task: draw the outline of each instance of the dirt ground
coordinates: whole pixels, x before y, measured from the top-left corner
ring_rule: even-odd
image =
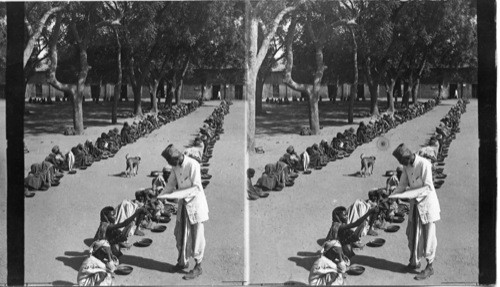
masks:
[[[113,158],[95,163],[85,171],[80,170],[74,175],[65,175],[61,180],[61,184],[44,192],[37,192],[36,196],[25,200],[25,277],[26,283],[36,285],[67,285],[76,283],[77,272],[99,224],[99,211],[106,205],[116,206],[124,199],[133,199],[135,190],[150,187],[152,178],[148,176],[152,170],[161,170],[166,163],[159,153],[170,143],[182,148],[191,142],[207,117],[219,105],[220,101],[210,101],[189,115],[163,126],[135,143],[123,147]],[[203,267],[204,274],[195,281],[184,281],[181,273],[173,273],[172,269],[176,263],[177,255],[173,233],[175,221],[175,215],[164,233],[152,233],[146,230],[146,237],[153,239],[153,244],[146,248],[131,247],[121,259],[121,263],[134,267],[132,274],[125,276],[116,275],[115,285],[174,285],[187,284],[220,285],[243,280],[243,242],[244,170],[235,168],[244,160],[244,131],[241,127],[244,113],[244,101],[234,103],[225,119],[225,132],[215,145],[208,172],[213,176],[205,190],[210,211],[210,219],[205,225],[207,245]],[[83,136],[65,136],[60,134],[61,126],[71,126],[70,108],[67,102],[51,106],[27,105],[27,109],[33,110],[33,114],[25,118],[25,141],[30,152],[25,155],[26,170],[32,163],[43,160],[54,144],[58,144],[63,151],[89,139],[95,141],[100,133],[115,127],[107,124],[106,107],[92,109],[96,104],[87,101],[83,109],[94,113],[87,115],[85,123],[88,127]],[[142,159],[138,176],[131,178],[117,177],[125,168],[125,154],[140,155]],[[42,127],[46,117],[54,115],[52,122]],[[127,103],[119,110],[131,110]],[[125,119],[120,119],[117,127],[121,127]],[[135,236],[129,241],[133,242],[141,238]]]
[[[321,170],[308,175],[300,175],[293,186],[256,201],[246,201],[244,189],[244,102],[235,101],[225,121],[225,132],[215,146],[209,169],[213,177],[206,189],[211,218],[206,225],[207,250],[203,265],[204,274],[194,281],[184,281],[181,274],[171,272],[177,256],[173,233],[174,221],[170,222],[166,232],[157,234],[146,231],[146,237],[154,240],[149,248],[132,247],[122,258],[122,263],[132,266],[134,270],[129,276],[115,276],[115,285],[239,285],[247,278],[251,284],[306,284],[310,268],[330,226],[331,210],[338,205],[349,205],[356,199],[365,199],[369,189],[385,185],[384,171],[396,168],[397,163],[391,155],[392,150],[402,141],[417,150],[432,133],[440,118],[447,113],[456,101],[448,100],[423,116],[401,125],[385,134],[391,145],[385,151],[377,148],[377,139],[360,147],[348,158],[330,163]],[[77,271],[99,223],[99,210],[106,205],[116,205],[126,198],[133,198],[135,190],[151,185],[150,170],[160,170],[166,163],[158,154],[170,142],[182,147],[191,141],[204,120],[220,102],[212,101],[184,118],[168,124],[144,138],[121,149],[114,158],[95,163],[86,170],[61,178],[61,184],[25,200],[25,278],[28,285],[71,285],[76,283]],[[401,271],[408,261],[408,248],[405,234],[406,222],[401,224],[400,232],[390,234],[379,230],[379,236],[388,240],[381,248],[364,247],[352,261],[367,268],[362,276],[348,276],[348,285],[471,285],[478,281],[478,160],[477,101],[473,100],[462,117],[461,132],[451,144],[444,171],[448,176],[438,192],[443,217],[437,224],[438,247],[434,276],[423,282],[414,281],[413,275]],[[345,116],[330,108],[328,103],[320,103],[322,135],[305,137],[298,135],[299,127],[308,125],[305,102],[287,106],[263,104],[268,115],[258,117],[256,144],[264,148],[266,154],[256,154],[249,157],[250,166],[260,175],[266,163],[276,162],[290,143],[299,151],[323,139],[330,140],[336,133],[352,126],[345,124]],[[25,154],[26,173],[32,163],[42,161],[55,143],[65,150],[88,139],[94,140],[103,132],[115,127],[108,124],[109,105],[87,102],[84,106],[87,130],[83,136],[63,136],[61,130],[72,123],[69,102],[51,106],[26,105],[34,113],[25,117],[25,141],[31,153]],[[5,232],[6,192],[6,166],[0,165],[0,253],[0,284],[6,282],[6,236]],[[377,160],[373,176],[365,178],[348,176],[358,171],[360,153],[375,155]],[[142,161],[138,176],[129,179],[116,176],[125,169],[124,157],[127,153],[142,156]],[[0,121],[0,160],[5,163],[5,121]],[[131,111],[131,103],[121,103],[119,112]],[[244,210],[248,210],[249,230],[244,229]],[[244,251],[245,233],[249,232],[249,249]],[[5,101],[0,101],[0,114],[5,116]],[[131,119],[119,119],[118,128]],[[355,112],[368,109],[363,102]],[[357,127],[361,118],[356,118],[353,127]],[[243,258],[246,251],[250,258]],[[373,238],[368,236],[363,243]]]
[[[299,175],[293,187],[287,187],[280,192],[272,192],[268,198],[250,202],[250,283],[255,284],[307,284],[309,271],[316,258],[331,224],[331,213],[334,207],[341,205],[348,206],[358,199],[366,199],[368,191],[374,188],[385,187],[385,172],[397,168],[397,162],[391,154],[395,147],[404,141],[413,150],[419,149],[431,135],[441,119],[457,101],[447,100],[424,115],[385,133],[385,138],[389,140],[389,147],[385,150],[377,148],[378,138],[357,148],[350,157],[330,163],[320,171],[315,170],[309,175]],[[434,264],[435,274],[429,279],[421,282],[413,280],[414,274],[405,273],[403,269],[408,262],[409,254],[405,232],[406,221],[401,224],[401,229],[395,233],[387,233],[378,229],[378,237],[386,239],[386,244],[379,248],[364,247],[353,259],[353,263],[366,267],[366,271],[360,276],[348,276],[347,285],[409,285],[474,284],[478,279],[478,194],[479,190],[478,171],[478,140],[477,101],[473,100],[462,117],[461,132],[451,144],[443,173],[449,174],[442,187],[437,190],[441,206],[441,221],[437,222],[437,257]],[[298,136],[299,127],[307,125],[306,107],[293,106],[287,111],[280,111],[281,106],[263,105],[268,114],[257,118],[257,129],[256,146],[262,146],[265,153],[250,156],[250,166],[256,169],[256,179],[262,173],[265,164],[276,162],[290,144],[300,153],[307,147],[324,139],[331,141],[332,137],[350,127],[357,128],[361,119],[356,118],[353,126],[320,112],[320,124],[324,126],[319,136]],[[362,153],[376,156],[374,174],[366,178],[352,176],[360,169],[360,157]],[[367,236],[361,240],[365,243],[375,237]],[[278,124],[273,118],[276,113],[280,114]],[[322,103],[323,109],[330,103]]]

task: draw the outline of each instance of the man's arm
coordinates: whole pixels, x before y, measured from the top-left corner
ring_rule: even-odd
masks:
[[[173,198],[167,196],[169,195],[174,191],[177,184],[177,179],[174,171],[172,168],[172,170],[167,181],[165,186],[161,191],[161,193],[156,197],[159,199],[171,199]]]
[[[396,195],[405,191],[409,184],[408,176],[406,170],[404,169],[401,175],[401,177],[397,186],[391,195],[390,198],[395,196]]]
[[[405,192],[399,194],[388,196],[391,198],[400,198],[417,199],[419,202],[428,195],[431,190],[431,186],[433,186],[432,179],[432,174],[431,167],[430,163],[425,163],[422,168],[422,172],[421,174],[423,183],[423,187],[414,188],[410,189]]]
[[[202,190],[201,179],[201,173],[199,165],[196,164],[191,166],[190,171],[190,177],[193,184],[192,186],[187,188],[179,189],[174,192],[166,194],[162,194],[157,197],[160,199],[187,199],[189,200],[198,194]],[[170,183],[170,177],[169,180]]]

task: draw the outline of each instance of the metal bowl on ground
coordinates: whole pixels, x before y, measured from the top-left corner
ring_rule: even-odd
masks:
[[[322,166],[316,166],[315,169],[317,170],[321,170],[322,168]]]
[[[444,182],[444,180],[437,180],[433,183],[436,185],[437,184],[438,185],[442,185]]]
[[[163,225],[156,225],[155,227],[151,229],[152,232],[161,233],[159,232],[164,232],[167,228],[167,226]]]
[[[393,176],[396,172],[393,170],[387,170],[385,174],[385,175],[389,177]]]
[[[147,238],[145,238],[141,240],[134,243],[134,246],[139,247],[147,247],[151,245],[153,241],[154,240]]]
[[[211,164],[207,163],[202,163],[201,166],[203,167],[207,167]]]
[[[394,216],[394,219],[393,217],[392,222],[396,223],[400,223],[404,222],[404,217],[398,216]]]
[[[339,159],[339,160],[344,158],[344,155],[337,155],[337,159]]]
[[[313,172],[311,170],[307,170],[303,172],[303,174],[307,174],[305,175],[310,174]]]
[[[392,232],[390,233],[397,232],[400,228],[400,226],[396,225],[391,225],[385,228],[386,233],[387,232]]]
[[[77,171],[75,170],[71,170],[67,172],[70,174],[76,174]]]
[[[381,238],[377,238],[367,243],[367,246],[374,247],[380,247],[384,245],[386,241],[386,240]]]
[[[443,162],[439,162],[438,161],[437,166],[443,166],[446,164]]]
[[[156,177],[160,175],[160,171],[151,171],[150,176],[152,177]]]
[[[118,265],[116,271],[115,269],[115,274],[122,275],[126,275],[130,274],[133,270],[133,267],[126,265]]]
[[[347,271],[347,273],[350,275],[360,275],[365,271],[365,267],[357,265],[351,265]]]

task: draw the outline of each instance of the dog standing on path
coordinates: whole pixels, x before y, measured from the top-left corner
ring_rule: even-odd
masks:
[[[364,157],[364,154],[361,154],[360,159],[361,157],[361,169],[360,173],[364,178],[367,174],[370,175],[373,173],[373,170],[376,158],[375,156],[370,156]]]
[[[126,169],[125,174],[126,172],[127,177],[129,177],[132,175],[137,175],[138,170],[141,159],[140,156],[130,157],[129,158],[127,153],[126,158]]]

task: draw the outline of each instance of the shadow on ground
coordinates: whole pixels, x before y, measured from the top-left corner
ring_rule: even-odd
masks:
[[[62,256],[56,257],[57,260],[63,262],[65,266],[68,266],[72,268],[76,271],[78,271],[83,261],[88,255],[88,253],[86,252],[70,251],[68,251],[63,254],[67,256]]]
[[[256,116],[256,135],[262,134],[269,135],[294,133],[299,134],[301,127],[309,127],[309,120],[308,111],[309,107],[307,102],[293,102],[287,105],[282,105],[263,103],[264,114]],[[320,126],[326,127],[347,125],[347,114],[348,104],[341,102],[331,103],[333,102],[318,102],[320,121]],[[369,102],[356,102],[354,108],[355,115],[361,112],[369,112]],[[354,124],[359,124],[359,121],[355,121]]]
[[[296,263],[296,265],[302,267],[308,271],[310,270],[314,262],[315,262],[319,255],[319,253],[317,252],[302,251],[297,253],[297,256],[301,256],[299,257],[292,257],[288,258],[288,260]]]
[[[62,134],[66,127],[73,127],[73,110],[71,102],[60,102],[49,105],[35,104],[25,103],[25,110],[29,110],[30,114],[24,116],[24,128],[25,134],[34,135],[45,133]],[[109,126],[111,123],[111,116],[112,102],[102,102],[98,103],[90,102],[83,102],[83,118],[85,127],[94,126]],[[133,112],[133,101],[127,102],[118,102],[117,114]],[[143,109],[150,106],[143,104]],[[119,117],[117,121],[124,120]]]
[[[127,255],[123,255],[120,259],[120,264],[125,264],[142,268],[164,272],[173,273],[188,273],[185,271],[180,271],[180,272],[175,270],[175,265],[170,264],[165,262],[162,262],[148,258],[140,257],[142,256]]]
[[[398,273],[408,273],[406,269],[406,265],[399,263],[390,261],[383,259],[370,256],[362,255],[357,255],[351,258],[351,264],[357,264],[377,269],[390,271]]]

